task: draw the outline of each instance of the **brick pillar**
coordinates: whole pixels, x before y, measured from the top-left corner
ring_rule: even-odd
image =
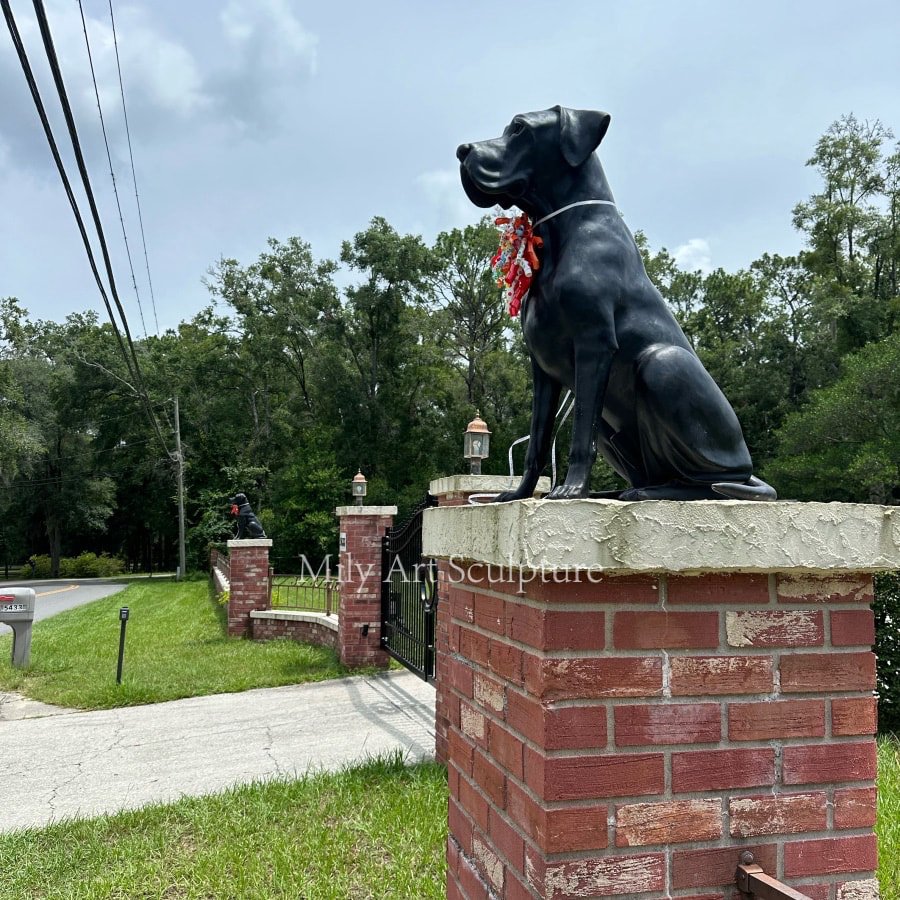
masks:
[[[493,475],[468,475],[462,474],[436,479],[429,484],[429,492],[437,498],[439,507],[467,505],[470,495],[496,493],[514,488],[518,482],[518,478]],[[449,560],[438,560],[438,600],[435,625],[435,681],[439,682],[446,677],[449,663],[448,655],[449,615]],[[438,762],[447,763],[448,731],[451,714],[446,705],[450,700],[448,693],[438,689],[436,697],[435,716],[435,757]],[[537,496],[542,496],[550,490],[550,478],[541,477],[535,492]]]
[[[397,511],[396,506],[344,506],[336,509],[340,530],[340,599],[338,615],[339,627],[339,652],[341,663],[349,667],[366,666],[388,667],[389,657],[380,647],[381,627],[382,536],[392,524]]]
[[[742,852],[750,851],[765,871],[817,900],[876,899],[874,667],[871,570],[900,566],[900,509],[832,504],[528,502],[524,504],[430,510],[425,516],[425,553],[448,559],[447,663],[438,688],[448,719],[449,789],[448,898],[553,898],[640,895],[648,900],[702,895],[712,900],[727,896]]]
[[[244,539],[228,541],[230,572],[228,615],[228,634],[238,636],[252,636],[251,611],[269,608],[269,549],[272,545],[271,539]]]

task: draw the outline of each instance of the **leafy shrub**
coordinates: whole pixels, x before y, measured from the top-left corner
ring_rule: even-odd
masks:
[[[67,570],[64,577],[108,577],[120,574],[124,571],[124,564],[120,559],[104,554],[98,555],[91,552],[83,552],[77,558],[65,560]]]
[[[98,555],[91,552],[84,552],[74,558],[61,557],[59,577],[68,578],[80,578],[109,577],[121,574],[124,570],[124,564],[121,559],[104,554]],[[18,575],[22,578],[30,578],[45,579],[51,577],[51,561],[49,555],[44,554],[31,557],[35,564],[34,573],[28,564],[21,567]]]
[[[33,577],[41,579],[50,577],[51,573],[51,561],[49,555],[33,555],[30,559],[34,564],[34,571],[29,563],[22,566],[19,573],[19,578],[28,578]]]
[[[875,601],[874,605],[876,638],[875,649],[877,656],[877,689],[879,697],[879,730],[884,731],[894,731],[900,733],[900,573],[877,575],[875,582]]]

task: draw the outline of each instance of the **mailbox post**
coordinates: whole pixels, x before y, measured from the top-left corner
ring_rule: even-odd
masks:
[[[30,651],[35,605],[35,591],[30,588],[0,588],[0,622],[8,624],[13,631],[12,666],[21,668],[28,665],[30,658]]]

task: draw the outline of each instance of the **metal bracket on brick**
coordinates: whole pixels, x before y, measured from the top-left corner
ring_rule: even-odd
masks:
[[[738,866],[735,877],[736,888],[744,894],[760,900],[812,900],[809,896],[798,891],[788,886],[782,882],[766,874],[759,865],[754,864],[752,853],[746,852],[741,855],[741,862]]]

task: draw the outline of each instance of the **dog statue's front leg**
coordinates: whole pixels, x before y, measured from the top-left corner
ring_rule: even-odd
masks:
[[[603,400],[612,365],[613,351],[584,340],[575,346],[575,400],[572,436],[568,467],[565,482],[553,488],[546,499],[571,499],[589,497],[591,472],[597,453],[594,437],[595,422],[602,413]]]
[[[514,500],[530,498],[533,494],[541,473],[546,465],[552,441],[553,424],[561,390],[561,385],[540,368],[532,356],[533,398],[530,437],[523,476],[519,484],[515,490],[503,492],[496,497],[494,502],[506,502]]]

